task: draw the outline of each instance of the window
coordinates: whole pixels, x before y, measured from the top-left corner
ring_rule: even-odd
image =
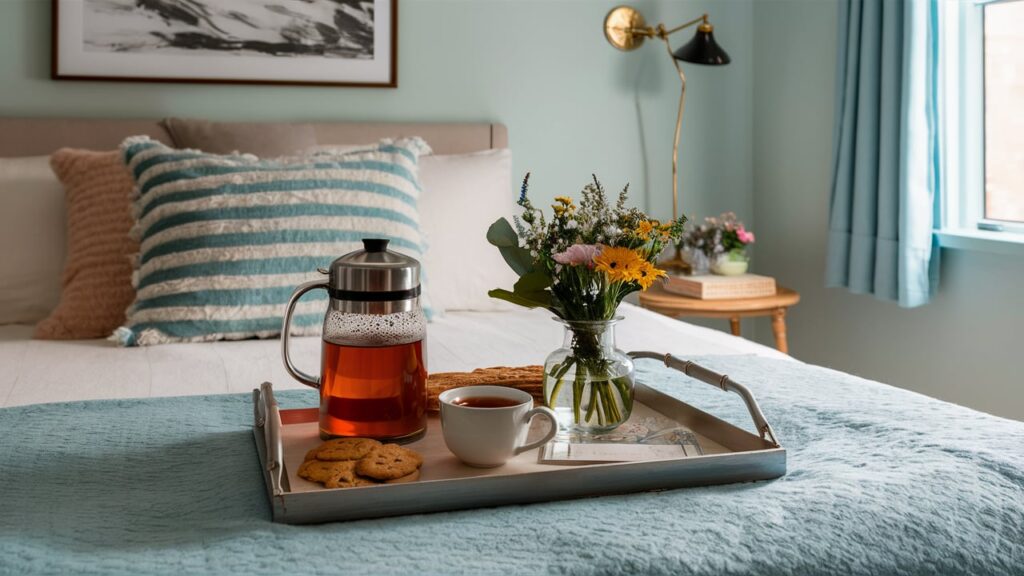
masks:
[[[982,8],[984,79],[984,219],[999,222],[1024,223],[1024,1],[986,4]]]
[[[1024,243],[1024,0],[945,0],[943,16],[941,85],[943,89],[944,172],[941,232],[945,234],[974,235],[992,239]],[[961,244],[947,243],[940,233],[944,246],[971,247]]]

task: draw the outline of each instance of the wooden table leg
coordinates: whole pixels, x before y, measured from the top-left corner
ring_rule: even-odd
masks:
[[[732,335],[737,336],[741,336],[741,330],[740,317],[732,317],[728,320],[730,320],[730,326]]]
[[[787,341],[785,317],[786,312],[786,308],[779,308],[772,311],[772,328],[776,343],[776,346],[779,351],[788,354],[788,345]]]

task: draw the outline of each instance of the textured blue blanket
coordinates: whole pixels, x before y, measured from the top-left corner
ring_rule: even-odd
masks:
[[[241,395],[75,403],[0,409],[0,573],[235,573],[258,574],[406,573],[711,574],[1024,574],[1024,423],[1006,420],[837,372],[796,363],[745,357],[716,357],[697,360],[751,387],[789,455],[787,475],[774,481],[314,526],[273,525],[252,438],[250,398]],[[739,399],[645,361],[638,363],[644,381],[748,428],[748,417]],[[279,392],[282,407],[314,404],[313,391]]]

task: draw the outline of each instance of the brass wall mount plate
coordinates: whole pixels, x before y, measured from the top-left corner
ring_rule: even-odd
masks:
[[[641,46],[646,38],[632,31],[644,28],[646,23],[641,13],[632,7],[626,6],[619,6],[614,8],[607,14],[604,24],[604,34],[609,43],[616,48],[623,51],[631,51]]]

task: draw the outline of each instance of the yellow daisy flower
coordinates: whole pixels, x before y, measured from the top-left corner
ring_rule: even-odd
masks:
[[[661,236],[661,241],[668,241],[671,235],[672,225],[671,223],[667,224],[661,224],[658,228],[660,232]]]
[[[652,222],[648,221],[642,221],[637,225],[636,232],[637,236],[643,238],[647,238],[653,231],[655,226]]]
[[[665,271],[657,268],[651,263],[647,261],[643,261],[639,266],[637,270],[637,276],[636,281],[641,287],[645,292],[658,278],[666,276]]]
[[[572,198],[565,196],[557,196],[553,199],[556,201],[567,207],[573,204]]]
[[[604,247],[601,252],[594,260],[596,269],[605,273],[612,282],[624,281],[625,282],[637,280],[637,273],[639,268],[644,261],[635,251],[622,247]]]

